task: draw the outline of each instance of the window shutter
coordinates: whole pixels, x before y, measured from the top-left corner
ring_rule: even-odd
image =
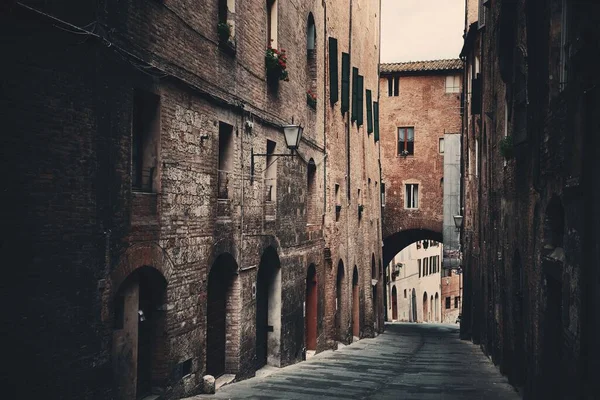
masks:
[[[342,53],[342,85],[341,92],[342,90],[341,108],[342,114],[349,111],[350,82],[350,55],[347,53]]]
[[[338,88],[338,56],[337,39],[329,36],[329,68],[330,90],[330,101],[332,105],[336,103],[339,97]]]
[[[379,107],[378,102],[373,102],[374,125],[374,138],[375,142],[379,142]]]
[[[481,114],[481,81],[480,74],[477,74],[477,77],[472,80],[472,85],[471,108],[471,114],[473,115],[477,114]]]
[[[358,77],[358,89],[357,87],[358,95],[358,99],[357,120],[357,125],[359,126],[363,125],[364,118],[364,77],[360,75]]]
[[[372,104],[372,95],[371,90],[366,90],[366,99],[367,121],[367,133],[369,134],[373,132],[373,125]]]
[[[358,68],[354,67],[352,69],[352,105],[351,120],[352,122],[356,121],[356,120],[358,116]]]

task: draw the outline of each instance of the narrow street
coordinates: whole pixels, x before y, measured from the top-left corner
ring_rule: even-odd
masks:
[[[268,376],[255,378],[224,386],[214,395],[203,395],[190,398],[194,400],[211,398],[226,399],[306,399],[312,397],[346,399],[402,399],[406,400],[449,399],[516,399],[520,397],[498,370],[482,353],[477,345],[458,339],[458,325],[393,323],[386,325],[386,332],[374,339],[364,339],[338,350],[321,353],[305,362],[277,370]]]

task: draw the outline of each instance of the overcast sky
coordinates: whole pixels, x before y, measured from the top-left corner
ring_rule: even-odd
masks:
[[[381,63],[458,58],[463,44],[463,35],[465,15],[464,10],[466,0],[382,0],[381,11],[382,36],[381,41]]]

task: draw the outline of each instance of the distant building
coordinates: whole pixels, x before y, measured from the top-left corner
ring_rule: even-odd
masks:
[[[441,261],[443,246],[438,242],[430,240],[414,242],[397,254],[386,268],[386,276],[390,277],[386,292],[388,299],[387,316],[389,321],[422,322],[442,322],[442,306],[441,301],[442,297],[440,284],[441,268]]]

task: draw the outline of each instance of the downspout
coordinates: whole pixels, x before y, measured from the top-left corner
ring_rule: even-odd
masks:
[[[324,226],[325,216],[327,212],[327,153],[326,139],[327,121],[327,115],[326,98],[328,78],[327,69],[327,27],[327,5],[326,0],[322,0],[322,4],[324,9],[323,41],[324,48],[323,57],[323,72],[324,76],[323,83],[323,101],[321,102],[323,105],[323,148],[325,152],[323,166],[323,177],[324,181],[323,190],[323,215],[321,224],[323,230]]]

